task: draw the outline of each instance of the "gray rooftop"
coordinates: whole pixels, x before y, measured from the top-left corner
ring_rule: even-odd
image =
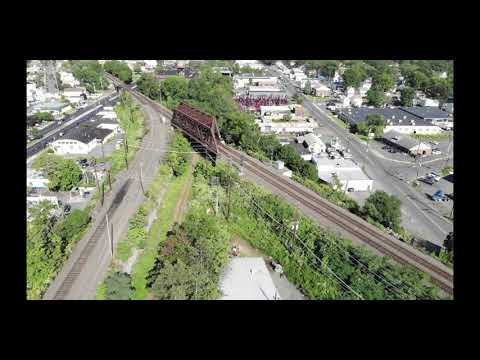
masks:
[[[311,154],[309,150],[304,145],[294,141],[295,142],[291,142],[288,144],[295,148],[297,152],[301,155],[304,155]]]
[[[420,118],[425,119],[447,119],[448,117],[448,112],[442,110],[437,107],[421,107],[415,106],[417,107],[405,107],[399,108],[406,112],[410,113]]]
[[[102,140],[110,134],[113,130],[105,129],[100,129],[95,127],[99,125],[96,121],[94,126],[81,126],[74,128],[66,133],[63,137],[62,137],[57,140],[76,140],[82,142],[86,144],[90,143],[93,139],[97,139]]]
[[[415,125],[431,125],[431,121],[423,119],[409,112],[405,111],[400,108],[357,108],[355,109],[348,109],[342,110],[340,114],[344,116],[350,124],[357,124],[365,120],[368,115],[373,114],[379,114],[384,116],[386,120],[391,120],[391,125],[398,125],[407,126],[411,125],[411,120],[414,120]]]
[[[398,132],[394,130],[390,130],[384,134],[383,138],[400,146],[406,149],[411,149],[415,146],[420,144],[419,140],[417,140],[408,135],[401,133]],[[391,139],[395,137],[399,139],[396,141]],[[428,144],[423,143],[426,145]]]

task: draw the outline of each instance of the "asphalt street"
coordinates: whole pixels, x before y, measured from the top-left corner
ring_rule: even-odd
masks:
[[[65,132],[83,122],[88,120],[102,110],[103,106],[110,104],[113,99],[116,99],[117,94],[114,93],[96,102],[88,107],[79,110],[75,113],[67,118],[60,125],[57,121],[53,124],[42,130],[43,138],[36,143],[27,145],[27,159],[44,149],[48,143],[57,139],[61,131]]]
[[[142,144],[146,143],[154,145],[148,149],[142,147],[138,150],[134,159],[129,165],[129,169],[123,171],[117,175],[112,191],[106,194],[104,206],[95,208],[92,215],[94,224],[89,231],[78,244],[58,275],[45,294],[44,299],[52,299],[76,261],[79,257],[88,240],[95,230],[105,219],[105,214],[112,204],[120,189],[125,186],[127,192],[119,199],[121,202],[114,212],[109,211],[109,222],[113,224],[113,239],[114,247],[126,232],[128,227],[128,221],[134,214],[145,198],[140,183],[140,168],[142,168],[143,184],[146,192],[153,179],[160,161],[166,153],[150,150],[154,148],[167,148],[172,133],[169,124],[162,123],[161,117],[156,110],[149,105],[141,105],[145,114],[146,126],[149,130],[142,141]],[[91,299],[95,297],[97,287],[105,277],[112,259],[108,234],[105,228],[100,234],[100,239],[96,244],[81,271],[76,278],[65,299]]]
[[[304,97],[304,106],[321,126],[327,128],[338,137],[343,144],[350,149],[355,160],[363,167],[366,174],[374,180],[374,189],[383,190],[398,197],[402,201],[403,223],[407,229],[418,237],[439,244],[441,244],[448,233],[453,230],[453,224],[436,211],[427,203],[428,199],[423,198],[405,182],[397,178],[394,173],[390,171],[392,165],[391,161],[375,156],[373,152],[367,152],[367,146],[360,141],[355,135],[351,134],[346,130],[327,117],[326,113],[313,104],[308,98]],[[294,87],[289,84],[287,86],[287,92],[291,95],[295,94]]]

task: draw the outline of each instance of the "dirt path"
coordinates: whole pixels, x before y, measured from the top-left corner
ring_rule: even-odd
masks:
[[[196,164],[200,159],[198,155],[194,154],[192,157],[192,160],[190,166],[191,171],[187,180],[182,190],[182,192],[174,211],[174,223],[176,222],[180,223],[183,219],[188,203],[188,200],[190,196],[193,180],[193,170]]]

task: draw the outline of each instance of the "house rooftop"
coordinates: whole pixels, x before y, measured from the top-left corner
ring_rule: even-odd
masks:
[[[296,142],[291,142],[288,144],[295,148],[296,151],[301,155],[306,155],[311,154],[309,150],[303,144]]]
[[[394,130],[390,130],[390,131],[384,133],[383,138],[388,140],[389,141],[397,144],[402,147],[406,149],[410,149],[417,145],[421,144],[421,142],[406,134],[400,133]],[[398,139],[399,140],[393,140],[394,137]],[[424,143],[423,144],[429,147],[430,146]]]
[[[409,113],[414,115],[422,119],[444,119],[448,118],[448,112],[440,109],[436,107],[421,107],[415,106],[417,107],[405,107],[399,108],[402,110]]]
[[[113,131],[109,129],[103,129],[92,126],[84,127],[80,126],[69,131],[62,137],[57,140],[76,140],[82,142],[86,144],[90,143],[93,139],[97,139],[102,140],[110,134]]]
[[[358,108],[354,109],[345,109],[341,111],[341,115],[345,116],[348,122],[352,124],[357,124],[365,120],[368,115],[375,114],[383,115],[386,121],[390,121],[390,125],[396,125],[407,126],[414,125],[410,123],[413,120],[416,125],[424,126],[431,125],[430,121],[422,118],[410,112],[405,111],[400,108]]]

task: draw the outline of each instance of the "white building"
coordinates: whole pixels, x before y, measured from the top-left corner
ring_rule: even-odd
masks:
[[[351,106],[356,107],[361,107],[363,103],[363,99],[361,95],[355,95],[350,98],[350,102]]]
[[[422,98],[417,101],[417,104],[421,106],[430,107],[439,107],[439,101],[434,99],[428,98]]]
[[[264,65],[257,60],[236,60],[235,62],[240,68],[249,67],[253,69],[255,69],[260,70],[264,68]]]
[[[51,143],[51,148],[54,150],[55,154],[61,155],[72,154],[86,155],[98,145],[102,143],[105,143],[114,136],[114,132],[110,129],[94,128],[84,128],[80,127],[71,131],[62,138]]]
[[[48,185],[49,181],[44,175],[37,171],[32,170],[28,168],[27,169],[27,187],[31,187],[33,189],[48,189]]]
[[[59,73],[62,84],[69,86],[73,88],[78,86],[79,84],[80,86],[80,82],[76,79],[75,78],[72,73],[63,71],[60,71]]]
[[[220,300],[280,300],[280,297],[264,261],[262,257],[234,257],[230,262],[224,271],[221,277],[220,286],[223,296]]]
[[[78,103],[84,100],[85,100],[86,94],[86,89],[82,87],[77,87],[79,88],[65,88],[63,91],[63,96],[71,103]]]
[[[283,161],[279,160],[278,160],[274,162],[274,167],[276,171],[277,172],[281,175],[291,178],[293,174],[293,172],[285,166]]]
[[[299,121],[277,122],[267,122],[257,121],[257,125],[258,124],[262,133],[273,133],[277,134],[286,133],[294,133],[313,132],[313,130],[319,126],[315,121],[305,120],[307,121]]]
[[[331,89],[325,85],[318,82],[312,81],[311,87],[313,92],[315,96],[320,97],[325,97],[331,95]]]
[[[105,129],[113,131],[116,134],[118,134],[125,133],[119,124],[111,123],[102,123],[97,126],[98,129]]]
[[[316,164],[318,171],[318,175],[320,179],[330,184],[335,188],[337,188],[337,178],[340,185],[340,189],[345,192],[349,189],[353,189],[353,191],[372,191],[373,187],[373,180],[369,178],[353,160],[349,159],[330,159],[325,156],[317,154],[312,157],[312,161]]]
[[[316,154],[321,153],[326,151],[326,146],[324,142],[316,135],[312,133],[308,133],[307,135],[301,136],[297,138],[298,143],[304,144],[312,154]]]
[[[157,66],[158,65],[157,60],[143,60],[144,64],[144,67],[146,71],[154,71]]]

